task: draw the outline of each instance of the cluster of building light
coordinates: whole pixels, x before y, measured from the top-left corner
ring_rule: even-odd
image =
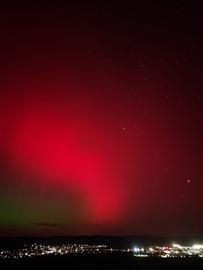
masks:
[[[110,248],[105,245],[96,245],[78,244],[56,245],[50,245],[34,244],[30,246],[24,246],[24,248],[16,250],[10,251],[4,250],[0,250],[0,258],[6,259],[7,258],[12,258],[17,259],[21,258],[38,256],[49,255],[57,255],[78,254],[92,254],[111,253],[117,251],[123,251],[119,249],[114,249]]]
[[[122,249],[114,248],[110,248],[105,245],[98,245],[78,244],[56,245],[50,245],[34,244],[30,246],[25,246],[21,249],[11,251],[5,250],[0,250],[0,259],[7,259],[11,258],[16,259],[30,257],[52,255],[57,255],[80,254],[106,254],[114,252],[115,253],[125,253],[132,254],[136,257],[155,257],[170,258],[175,257],[173,258],[196,257],[203,258],[203,245],[197,244],[190,246],[182,246],[178,244],[174,244],[167,246],[151,246],[146,248],[142,247],[134,247],[133,249],[129,248],[128,249],[120,248]]]
[[[136,247],[133,249],[134,256],[139,257],[148,257],[153,256],[165,258],[169,258],[176,257],[180,258],[189,257],[196,257],[203,258],[203,245],[197,244],[190,246],[184,246],[177,244],[171,244],[173,245],[165,246],[151,246],[146,248],[142,248]]]

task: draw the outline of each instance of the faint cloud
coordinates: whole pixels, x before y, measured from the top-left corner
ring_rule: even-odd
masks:
[[[35,222],[37,223],[32,223],[32,225],[42,227],[49,227],[52,228],[61,227],[64,225],[57,223],[51,223],[39,222]]]

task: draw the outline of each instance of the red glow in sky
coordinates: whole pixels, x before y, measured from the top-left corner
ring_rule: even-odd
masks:
[[[118,2],[116,6],[110,4],[88,4],[60,6],[61,5],[37,6],[10,7],[0,10],[1,55],[0,112],[0,234],[44,234],[47,229],[49,234],[81,234],[85,233],[130,234],[201,234],[203,229],[202,204],[202,115],[202,72],[200,36],[202,25],[198,23],[202,18],[198,9],[187,6],[183,9],[173,4],[156,6],[148,4],[149,9],[144,5],[135,3],[124,8]]]
[[[123,214],[124,199],[123,188],[119,181],[119,175],[116,171],[112,173],[112,163],[108,157],[109,153],[108,145],[102,133],[102,128],[98,128],[95,122],[86,116],[79,117],[67,111],[60,112],[60,110],[47,105],[43,101],[43,107],[33,100],[25,102],[25,107],[17,107],[20,111],[10,115],[12,120],[9,128],[12,133],[9,137],[6,147],[7,154],[13,165],[26,170],[37,174],[41,177],[40,181],[44,181],[49,185],[58,185],[68,189],[70,188],[78,194],[88,211],[91,222],[96,223],[114,222],[119,220]]]

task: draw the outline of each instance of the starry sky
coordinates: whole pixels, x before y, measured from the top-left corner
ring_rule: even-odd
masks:
[[[72,4],[53,0],[50,4],[32,3],[11,5],[1,4],[0,13],[0,69],[1,73],[0,86],[0,236],[42,235],[108,234],[117,235],[203,235],[202,193],[203,187],[202,177],[203,143],[202,74],[203,60],[202,47],[203,5],[194,1],[189,4],[179,0],[168,3],[161,1],[126,1],[119,4],[118,1],[76,1]]]

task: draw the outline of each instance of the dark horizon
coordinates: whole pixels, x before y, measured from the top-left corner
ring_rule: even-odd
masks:
[[[118,247],[132,248],[135,246],[150,246],[161,245],[165,246],[174,244],[174,243],[182,245],[187,245],[191,246],[195,244],[203,244],[203,236],[196,235],[184,236],[159,236],[137,235],[80,235],[52,236],[41,236],[0,236],[1,243],[0,244],[0,249],[6,248],[11,250],[17,248],[17,249],[26,245],[31,246],[29,245],[36,244],[52,245],[83,244],[93,244],[97,245],[104,244],[110,247]]]
[[[12,235],[7,236],[3,235],[4,236],[0,236],[0,239],[25,239],[47,239],[51,238],[55,239],[56,238],[61,239],[70,238],[68,239],[81,238],[106,238],[121,238],[136,239],[134,238],[141,239],[160,239],[164,240],[166,239],[170,240],[175,239],[191,240],[193,239],[200,242],[203,238],[203,235],[155,235],[157,236],[151,235],[104,235],[98,234],[96,235],[86,234],[82,235],[41,235],[36,236],[30,235],[24,235],[10,236]]]

